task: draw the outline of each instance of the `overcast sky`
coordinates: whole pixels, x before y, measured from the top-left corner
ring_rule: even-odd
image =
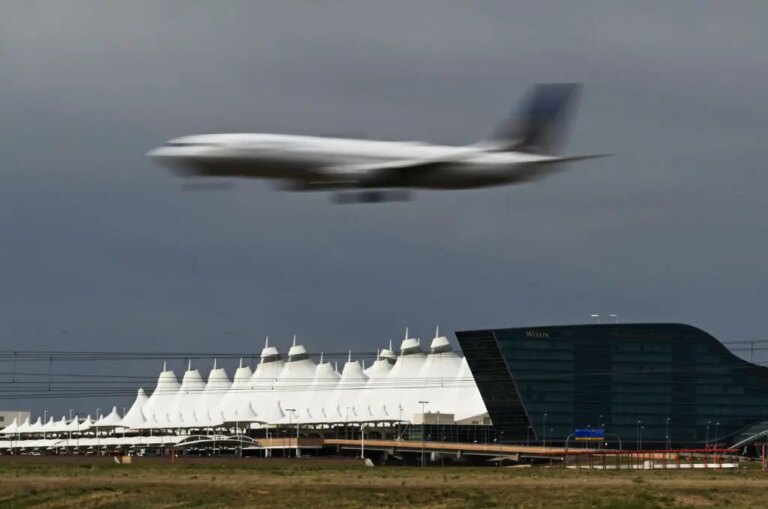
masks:
[[[768,235],[765,224],[768,105],[768,5],[761,2],[636,2],[258,1],[4,1],[0,14],[0,350],[230,351],[258,353],[267,334],[285,351],[294,332],[310,351],[371,351],[401,337],[406,326],[426,341],[438,324],[443,330],[587,322],[591,313],[617,313],[622,321],[671,321],[695,324],[724,340],[765,339]],[[180,180],[144,157],[145,152],[177,135],[212,132],[344,133],[369,137],[461,144],[483,139],[533,82],[580,81],[586,86],[568,149],[569,153],[618,152],[618,157],[573,165],[570,171],[531,185],[472,191],[417,193],[416,202],[333,207],[325,194],[280,193],[259,182],[241,182],[231,191],[189,192]],[[162,367],[151,362],[138,371],[153,376]],[[37,402],[2,404],[37,408]]]

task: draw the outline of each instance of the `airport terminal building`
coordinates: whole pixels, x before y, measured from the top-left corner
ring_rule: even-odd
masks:
[[[458,332],[457,336],[495,428],[508,440],[561,444],[578,429],[599,428],[604,430],[609,447],[629,449],[700,448],[717,445],[728,446],[748,442],[768,427],[768,369],[738,358],[716,339],[705,332],[689,325],[648,323],[560,326],[479,330]]]
[[[768,434],[768,369],[740,359],[712,336],[692,326],[677,324],[606,324],[475,330],[456,333],[463,355],[453,351],[447,337],[434,337],[426,353],[417,339],[406,337],[397,352],[385,347],[368,366],[349,355],[339,368],[321,356],[316,363],[302,345],[293,343],[284,359],[275,346],[265,345],[255,370],[241,361],[232,378],[215,361],[207,379],[189,363],[180,381],[165,365],[149,395],[139,388],[134,403],[120,415],[116,405],[110,413],[61,419],[19,416],[0,428],[0,454],[33,451],[67,454],[86,449],[134,451],[149,448],[216,447],[224,442],[261,451],[268,447],[300,448],[287,442],[275,445],[273,440],[293,437],[319,440],[364,439],[372,439],[463,444],[475,447],[494,445],[538,446],[539,454],[576,443],[576,435],[595,433],[605,439],[599,446],[611,449],[741,448]]]

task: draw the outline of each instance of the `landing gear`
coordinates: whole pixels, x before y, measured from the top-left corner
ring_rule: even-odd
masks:
[[[398,202],[408,201],[411,197],[411,193],[407,191],[396,191],[370,191],[356,192],[336,193],[330,196],[333,203],[338,204],[371,203],[394,202]]]

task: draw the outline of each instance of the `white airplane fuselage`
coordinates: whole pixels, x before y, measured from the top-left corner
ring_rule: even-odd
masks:
[[[535,163],[554,162],[559,158],[526,153],[494,151],[480,145],[460,146],[448,146],[414,142],[399,142],[287,135],[242,133],[198,135],[174,139],[147,154],[179,170],[184,174],[194,176],[258,178],[284,181],[296,189],[378,188],[401,187],[444,189],[458,189],[489,186],[529,179],[554,169],[550,163],[534,172]],[[439,171],[400,171],[396,176],[386,174],[390,166],[407,168],[412,161],[417,166],[422,162],[439,164]]]

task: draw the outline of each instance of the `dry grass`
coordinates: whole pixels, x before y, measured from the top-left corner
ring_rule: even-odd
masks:
[[[767,475],[757,470],[719,471],[578,472],[556,469],[440,468],[304,466],[240,465],[150,465],[0,464],[0,507],[74,508],[229,507],[335,508],[409,507],[442,508],[464,507],[471,508],[509,507],[526,508],[615,508],[638,509],[667,508],[729,508],[766,507],[764,494],[768,484]]]

